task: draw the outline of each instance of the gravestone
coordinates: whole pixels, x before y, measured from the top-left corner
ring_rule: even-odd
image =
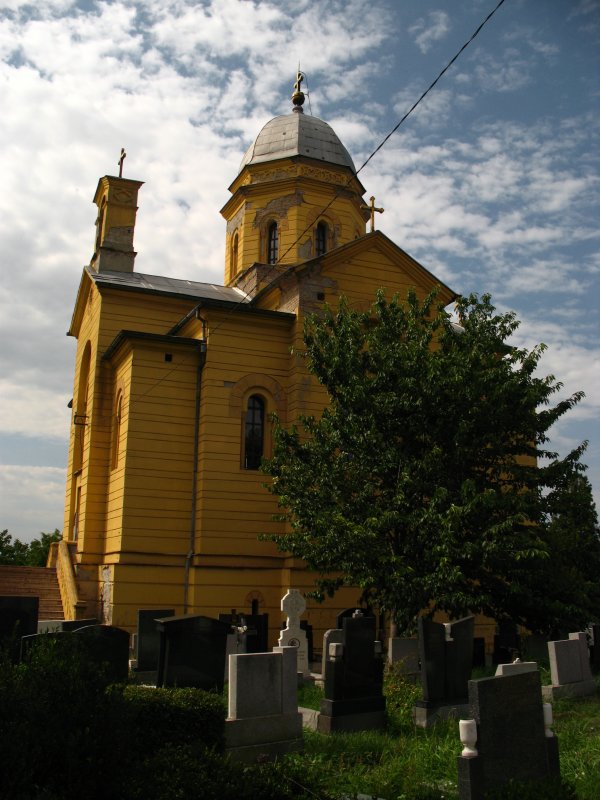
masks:
[[[534,661],[548,666],[548,637],[538,634],[531,634],[521,638],[521,658],[525,661]]]
[[[503,620],[497,623],[497,631],[494,637],[494,649],[492,659],[492,663],[495,665],[502,663],[512,663],[516,657],[520,654],[520,639],[516,624],[508,620]]]
[[[219,614],[219,620],[238,627],[246,627],[246,653],[268,652],[268,627],[269,617],[268,613],[260,614],[249,614],[242,612],[238,613],[233,610],[231,614]]]
[[[403,676],[410,682],[416,683],[420,677],[419,652],[419,644],[417,639],[394,637],[390,637],[388,644],[388,663],[396,666],[402,676]]]
[[[469,678],[471,674],[473,655],[474,616],[449,623],[438,623],[423,617],[419,617],[419,650],[423,699],[416,702],[414,710],[415,724],[420,727],[427,727],[440,717],[458,717],[466,711]]]
[[[473,644],[473,658],[472,667],[486,667],[485,637],[474,637]]]
[[[593,672],[600,672],[600,624],[591,623],[588,628],[589,639],[590,643],[590,655],[591,667]]]
[[[352,606],[340,612],[336,618],[336,626],[339,630],[343,628],[343,620],[345,619],[354,617],[359,611],[359,615],[366,617],[371,617],[376,618],[374,613],[369,607],[364,607]]]
[[[31,635],[37,632],[39,601],[38,596],[0,596],[0,643],[9,648],[11,659],[15,661],[19,659],[21,644],[20,646],[21,637]]]
[[[337,628],[335,629],[330,629],[326,631],[323,637],[322,662],[321,675],[321,681],[324,683],[326,667],[329,651],[329,645],[335,643],[342,643],[343,639],[343,633],[342,629]]]
[[[495,674],[497,676],[506,676],[525,673],[528,672],[534,672],[538,670],[537,662],[529,661],[523,662],[518,660],[510,664],[498,664]]]
[[[160,635],[157,625],[157,620],[174,616],[174,609],[138,609],[137,618],[137,634],[135,642],[135,656],[136,664],[135,671],[140,672],[151,672],[157,670],[160,650]]]
[[[86,618],[88,619],[74,620],[42,620],[38,621],[37,630],[37,634],[56,632],[71,632],[83,627],[86,627],[98,624],[98,620],[95,618]]]
[[[303,749],[302,716],[298,711],[297,696],[297,647],[276,647],[272,653],[247,654],[231,655],[229,662],[228,717],[225,724],[226,749],[232,760],[240,762],[251,762],[274,758],[284,753]]]
[[[330,643],[325,667],[324,684],[324,693],[317,725],[319,731],[326,733],[334,731],[353,731],[384,728],[385,722],[385,698],[383,694],[383,655],[381,643],[376,640],[376,619],[372,617],[343,618],[342,643]]]
[[[193,687],[221,692],[223,688],[227,636],[231,626],[218,620],[199,615],[182,615],[157,620],[160,637],[160,647],[157,680],[157,687]]]
[[[59,642],[63,641],[76,644],[76,650],[83,657],[98,666],[102,666],[106,671],[107,678],[109,683],[122,683],[127,681],[129,674],[129,633],[122,629],[112,626],[95,624],[69,630],[52,630],[23,637],[21,641],[21,659],[25,659],[31,648],[50,638]]]
[[[296,589],[289,589],[281,601],[281,610],[285,613],[287,618],[285,627],[281,632],[278,642],[278,647],[292,646],[298,649],[297,669],[306,678],[309,674],[308,645],[306,632],[300,627],[300,617],[306,608],[306,603],[300,592]]]
[[[108,671],[110,682],[119,683],[127,681],[129,673],[129,652],[130,638],[128,632],[120,628],[107,625],[93,625],[75,629],[68,634],[76,638],[81,647],[97,663],[105,665]],[[67,635],[66,631],[61,635]]]
[[[458,783],[460,800],[481,800],[489,790],[500,791],[511,780],[522,782],[538,782],[560,777],[557,739],[545,723],[539,671],[535,670],[507,676],[498,676],[469,681],[468,689],[470,721],[464,720],[460,722],[461,734],[467,726],[473,729],[475,734],[470,741],[468,736],[461,735],[461,739],[467,746],[458,760]]]
[[[598,690],[591,672],[587,636],[585,632],[569,633],[569,639],[548,642],[551,679],[552,683],[542,688],[544,699],[550,701],[564,697],[586,696],[595,694]]]

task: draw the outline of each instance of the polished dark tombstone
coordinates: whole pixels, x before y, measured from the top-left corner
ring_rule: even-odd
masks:
[[[0,642],[10,649],[11,658],[16,661],[20,654],[20,643],[21,637],[37,633],[39,602],[38,596],[0,596]]]
[[[71,632],[83,627],[86,627],[99,624],[97,618],[86,618],[88,619],[74,620],[42,620],[38,621],[37,630],[37,634],[57,632]]]
[[[383,656],[381,643],[376,640],[376,620],[374,616],[366,617],[342,617],[342,642],[331,645],[331,652],[325,658],[324,696],[317,726],[321,732],[362,730],[382,728],[385,723],[385,698],[383,694]]]
[[[138,609],[136,645],[136,672],[148,672],[157,670],[160,650],[160,635],[157,625],[157,620],[174,616],[174,609]]]
[[[546,735],[542,705],[540,673],[536,670],[519,674],[486,678],[469,682],[469,716],[475,720],[477,728],[476,756],[470,758],[458,757],[459,795],[460,800],[479,800],[492,790],[499,792],[512,780],[520,782],[541,782],[559,777],[558,741],[554,735]]]
[[[219,621],[227,623],[231,625],[246,627],[246,653],[269,652],[268,641],[268,627],[269,617],[268,613],[260,614],[247,614],[240,612],[241,613],[223,614],[219,614]]]
[[[117,627],[106,625],[91,625],[74,630],[69,635],[75,637],[81,650],[96,662],[105,666],[110,682],[119,683],[127,681],[129,674],[129,660],[130,638],[129,633],[125,630]]]
[[[157,686],[195,687],[207,690],[223,691],[227,636],[232,628],[229,623],[199,615],[184,615],[158,620],[157,625],[160,635],[160,649],[157,680]]]
[[[520,652],[520,639],[516,624],[511,621],[505,620],[497,623],[497,632],[494,637],[494,649],[492,658],[493,664],[512,663]]]
[[[590,663],[592,671],[596,673],[600,671],[600,624],[591,623],[588,628],[590,639]]]
[[[363,617],[371,617],[375,618],[374,612],[369,608],[354,606],[346,609],[339,613],[336,618],[336,628],[341,629],[343,628],[343,619],[352,618],[358,610]]]
[[[419,655],[421,663],[421,679],[424,698],[415,703],[415,723],[420,727],[426,727],[439,717],[460,715],[467,703],[468,687],[473,661],[474,617],[471,616],[445,625],[423,617],[419,618]]]
[[[474,637],[473,642],[473,658],[472,667],[485,667],[485,641],[484,637]]]

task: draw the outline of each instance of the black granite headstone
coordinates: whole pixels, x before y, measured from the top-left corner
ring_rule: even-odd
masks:
[[[354,606],[346,609],[339,613],[336,618],[336,628],[341,629],[343,628],[343,619],[352,618],[357,611],[361,613],[363,617],[375,617],[374,612],[369,608]]]
[[[70,635],[76,638],[81,647],[98,663],[105,664],[110,682],[118,683],[127,681],[129,673],[129,655],[130,637],[128,632],[123,629],[107,625],[93,625],[75,629]]]
[[[546,737],[544,725],[540,675],[538,670],[507,676],[499,676],[469,681],[469,698],[470,714],[477,724],[477,756],[473,759],[458,759],[460,798],[481,797],[489,790],[500,791],[511,780],[521,782],[538,782],[559,776],[557,737]],[[472,791],[471,781],[476,773],[478,782],[477,791]]]
[[[136,672],[157,670],[160,648],[160,634],[155,620],[174,616],[174,609],[138,609],[138,616],[136,646]]]
[[[589,626],[590,642],[590,664],[593,672],[600,672],[600,624],[591,623]]]
[[[37,632],[39,601],[38,596],[0,596],[0,642],[10,648],[11,658],[16,661],[19,657],[21,637],[31,635]]]
[[[474,637],[473,642],[473,658],[472,667],[485,667],[485,637]]]
[[[424,701],[431,703],[450,704],[457,701],[466,702],[469,681],[473,659],[473,645],[474,617],[469,617],[450,623],[450,631],[447,637],[446,625],[421,617],[419,621],[419,654],[422,667],[421,672]]]
[[[185,615],[158,620],[157,624],[160,635],[160,650],[157,681],[157,686],[193,687],[222,692],[223,687],[227,636],[232,627],[227,623],[200,615]]]
[[[37,634],[56,632],[71,632],[83,627],[86,627],[98,624],[98,620],[95,618],[86,618],[88,619],[74,620],[42,620],[38,621],[37,630]]]
[[[233,614],[219,614],[219,621],[238,626],[244,626],[247,628],[246,635],[246,653],[268,652],[268,627],[269,617],[268,613],[260,614],[246,614],[241,612]]]
[[[337,730],[359,730],[382,727],[385,721],[385,698],[383,694],[383,655],[380,643],[375,643],[376,620],[374,616],[356,618],[350,617],[342,618],[342,630],[341,657],[333,658],[327,653],[325,663],[324,690],[325,697],[322,702],[318,725],[319,731],[326,732]]]
[[[516,624],[509,620],[503,620],[497,623],[497,632],[494,637],[494,649],[492,658],[493,664],[497,664],[512,663],[520,652],[520,639]]]

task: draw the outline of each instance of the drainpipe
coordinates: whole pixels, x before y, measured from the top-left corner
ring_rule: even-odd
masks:
[[[193,466],[192,473],[192,491],[190,521],[190,530],[189,547],[185,562],[184,581],[183,613],[187,615],[189,604],[189,588],[191,564],[195,553],[198,474],[199,442],[200,413],[201,397],[202,374],[206,359],[207,344],[206,339],[206,322],[196,311],[195,317],[202,323],[202,337],[200,341],[198,365],[196,375],[194,428]]]

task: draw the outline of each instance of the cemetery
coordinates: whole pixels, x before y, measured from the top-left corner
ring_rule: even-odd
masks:
[[[86,797],[176,798],[368,798],[420,800],[508,798],[589,799],[596,798],[600,768],[600,716],[599,675],[592,648],[598,637],[597,625],[547,644],[547,659],[520,660],[521,642],[513,658],[477,667],[472,616],[443,624],[421,616],[416,638],[378,641],[377,620],[367,609],[349,609],[338,616],[338,628],[328,631],[310,659],[307,638],[301,624],[305,606],[301,593],[291,588],[281,600],[282,630],[276,647],[257,651],[242,614],[219,620],[200,615],[174,616],[172,609],[139,609],[135,635],[93,620],[38,620],[35,606],[2,598],[3,649],[0,676],[0,741],[4,765],[0,782],[0,797],[24,799]],[[6,629],[16,623],[26,635],[9,637]]]

